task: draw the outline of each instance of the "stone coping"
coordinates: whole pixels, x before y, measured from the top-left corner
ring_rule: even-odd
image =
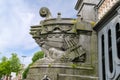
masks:
[[[84,66],[73,64],[69,64],[61,63],[63,64],[59,63],[48,63],[44,64],[36,64],[30,67],[33,68],[64,68],[77,69],[81,69],[88,70],[92,70],[95,69],[91,66]]]
[[[50,18],[52,19],[47,19],[43,20],[42,26],[43,24],[43,26],[52,25],[73,25],[76,20],[77,19],[69,18]]]
[[[94,76],[81,75],[77,75],[65,74],[58,74],[58,76],[62,76],[73,77],[78,77],[83,78],[94,79],[98,79],[98,77]]]

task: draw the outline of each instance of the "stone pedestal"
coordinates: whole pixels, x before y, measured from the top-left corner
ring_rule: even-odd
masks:
[[[95,75],[96,73],[95,68],[89,65],[80,64],[72,63],[73,62],[65,63],[41,63],[41,60],[38,60],[34,65],[33,63],[33,67],[32,65],[29,71],[29,73],[27,77],[27,80],[43,80],[43,79],[45,75],[48,76],[49,79],[52,80],[98,80],[98,79],[97,75]]]
[[[50,18],[50,13],[48,9],[47,8],[43,8],[40,10],[40,14],[42,17],[46,17],[46,19],[40,22],[40,24],[36,26],[32,26],[31,29],[31,34],[35,40],[41,48],[45,54],[45,56],[44,58],[39,60],[32,65],[27,76],[27,80],[97,80],[97,56],[96,49],[97,51],[96,42],[96,35],[92,29],[91,25],[87,22],[83,21],[79,16],[77,19],[69,18],[61,18],[59,13],[57,18]]]

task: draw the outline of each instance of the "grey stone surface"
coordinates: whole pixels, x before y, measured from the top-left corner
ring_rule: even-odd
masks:
[[[70,63],[64,64],[66,63],[62,64],[64,63],[60,64],[54,63],[52,65],[52,62],[50,67],[50,64],[46,64],[38,66],[34,67],[36,66],[31,67],[30,72],[29,70],[29,74],[27,80],[40,80],[45,76],[43,75],[47,75],[51,80],[98,80],[98,76],[97,78],[94,74],[94,77],[93,75],[95,72],[93,68],[94,67],[89,66],[83,67],[79,65],[77,65],[77,66],[73,68],[72,64],[74,63]]]
[[[47,13],[48,9],[44,9],[46,10],[46,13],[44,17],[46,17],[46,19],[41,21],[39,25],[36,25],[31,27],[31,31],[30,33],[35,40],[36,42],[41,48],[44,52],[45,54],[44,58],[37,61],[32,65],[29,71],[27,78],[27,80],[40,80],[44,78],[44,76],[49,76],[47,77],[51,80],[97,80],[97,63],[95,63],[96,59],[96,41],[94,40],[96,37],[92,29],[91,24],[85,21],[83,21],[79,16],[77,19],[69,18],[61,18],[59,13],[57,18],[51,18],[46,15],[50,15],[50,11],[49,13]]]
[[[97,23],[94,28],[94,30],[96,30],[98,38],[98,54],[99,58],[97,59],[99,59],[98,64],[99,62],[99,80],[104,80],[102,79],[111,80],[120,80],[119,78],[120,76],[120,62],[119,62],[120,60],[118,56],[117,50],[119,50],[119,47],[117,47],[117,37],[116,39],[117,35],[116,37],[117,33],[117,30],[119,30],[118,28],[116,31],[116,27],[118,26],[118,23],[120,28],[120,16],[119,12],[120,8],[120,0],[116,0],[116,2],[112,7]],[[110,46],[112,46],[110,50],[109,45],[110,43],[113,44]],[[109,30],[111,34],[112,35],[109,35]],[[111,50],[111,52],[112,50],[111,55],[109,51]],[[104,54],[103,51],[103,47],[104,49]],[[104,35],[104,39],[102,38]],[[110,39],[111,37],[111,43],[110,40]],[[108,38],[109,36],[110,36],[110,38]],[[104,46],[103,44],[104,42]]]
[[[81,15],[81,17],[82,17],[84,21],[88,22],[92,22],[92,21],[96,22],[98,18],[97,17],[97,12],[95,6],[101,1],[99,0],[78,0],[76,6],[75,7],[76,11],[77,9],[78,11],[77,15]]]

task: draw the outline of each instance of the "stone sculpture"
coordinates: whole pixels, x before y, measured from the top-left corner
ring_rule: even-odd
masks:
[[[37,32],[34,31],[35,27],[34,25],[31,30],[31,35],[32,33],[33,37],[40,46],[41,47],[45,54],[45,58],[49,59],[49,61],[57,61],[55,60],[62,61],[68,61],[70,62],[75,61],[82,62],[80,61],[84,62],[85,61],[86,53],[86,49],[81,46],[83,45],[78,44],[79,42],[79,31],[80,33],[79,29],[77,29],[75,24],[73,23],[77,20],[73,19],[69,19],[71,18],[65,19],[61,19],[60,15],[62,14],[58,13],[58,18],[56,19],[51,19],[51,14],[48,8],[47,8],[44,7],[40,9],[40,13],[41,17],[45,17],[46,19],[40,22],[39,28],[35,31]],[[36,33],[33,33],[34,32]]]
[[[92,61],[95,61],[94,57],[95,51],[94,39],[95,35],[91,33],[93,32],[92,29],[91,25],[87,22],[83,21],[85,20],[79,16],[77,19],[71,18],[61,18],[61,13],[58,13],[58,14],[57,18],[52,18],[49,9],[45,7],[41,8],[40,11],[39,10],[41,17],[46,18],[43,20],[41,20],[39,25],[31,26],[31,31],[30,33],[35,40],[37,44],[41,47],[42,51],[45,53],[44,58],[37,61],[32,65],[29,71],[27,78],[27,80],[69,80],[97,80],[96,78],[92,79],[93,74],[96,75],[96,71],[92,66]]]

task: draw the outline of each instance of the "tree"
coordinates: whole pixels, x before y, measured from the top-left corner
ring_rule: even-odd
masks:
[[[6,57],[2,57],[2,61],[0,63],[0,77],[4,76],[2,75],[9,76],[10,76],[11,72],[15,72],[18,73],[21,69],[21,64],[19,58],[18,59],[17,54],[13,53],[12,54],[12,55],[10,59],[9,59]]]
[[[35,53],[32,59],[33,62],[38,61],[36,60],[40,59],[44,57],[44,52],[43,51],[39,51]]]
[[[1,58],[3,59],[1,63],[0,64],[0,77],[4,76],[2,75],[10,76],[11,73],[10,62],[7,58],[7,61],[5,57]]]
[[[9,59],[7,57],[3,56],[1,60],[3,61],[1,62],[5,62]]]
[[[11,55],[13,56],[10,58],[10,62],[11,66],[10,64],[11,70],[12,72],[16,72],[18,74],[21,69],[21,64],[19,59],[16,53],[12,53]]]
[[[27,78],[27,74],[29,70],[29,65],[24,71],[22,75],[22,78],[25,79]]]

